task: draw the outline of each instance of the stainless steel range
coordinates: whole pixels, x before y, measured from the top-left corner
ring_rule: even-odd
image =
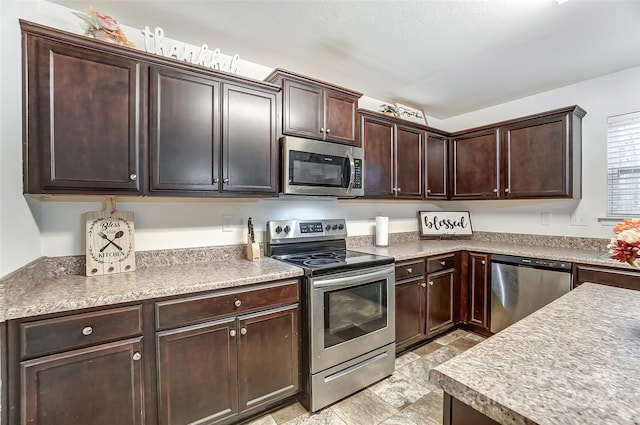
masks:
[[[284,220],[267,222],[267,254],[277,259],[302,267],[305,272],[302,289],[304,302],[303,341],[303,384],[306,391],[303,403],[308,410],[316,411],[393,373],[395,361],[395,297],[394,258],[354,251],[346,249],[346,222],[341,219],[327,220]]]

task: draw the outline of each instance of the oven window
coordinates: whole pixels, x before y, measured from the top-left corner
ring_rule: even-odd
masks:
[[[326,292],[324,296],[324,343],[326,348],[351,340],[387,327],[387,279],[344,289]]]
[[[290,184],[297,185],[308,185],[338,187],[344,187],[343,170],[346,162],[344,158],[326,155],[313,154],[296,151],[290,151],[290,172],[291,180]]]

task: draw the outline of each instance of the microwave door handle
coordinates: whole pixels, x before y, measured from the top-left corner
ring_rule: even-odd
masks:
[[[355,162],[352,153],[348,151],[347,150],[346,155],[349,160],[350,166],[350,178],[349,183],[347,189],[347,193],[351,192],[353,188],[355,177]]]

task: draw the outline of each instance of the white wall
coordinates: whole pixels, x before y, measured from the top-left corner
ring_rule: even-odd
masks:
[[[389,201],[334,200],[301,198],[283,198],[254,200],[143,198],[118,198],[118,209],[135,212],[136,249],[143,250],[235,244],[245,242],[246,218],[252,216],[261,241],[266,221],[270,219],[344,217],[348,219],[348,230],[351,235],[374,234],[374,215],[381,214],[390,216],[390,232],[417,231],[416,211],[430,209],[471,210],[474,230],[603,237],[609,237],[610,228],[597,225],[596,218],[604,213],[605,169],[605,129],[607,116],[640,109],[640,67],[624,72],[615,74],[446,120],[429,119],[430,125],[447,130],[457,130],[574,104],[582,106],[588,113],[583,122],[584,163],[583,198],[576,208],[587,216],[588,226],[570,226],[569,215],[576,207],[575,201],[511,201],[441,202],[436,204]],[[102,199],[97,197],[56,197],[43,200],[36,200],[22,196],[22,153],[20,33],[17,19],[21,18],[78,33],[77,21],[66,8],[43,1],[14,1],[0,0],[1,36],[0,101],[2,105],[0,123],[0,278],[41,255],[56,256],[83,254],[84,247],[82,213],[102,209]],[[222,231],[222,217],[227,214],[232,215],[232,232]],[[552,212],[552,223],[549,227],[540,224],[540,212]],[[377,108],[375,100],[368,100],[372,110]]]

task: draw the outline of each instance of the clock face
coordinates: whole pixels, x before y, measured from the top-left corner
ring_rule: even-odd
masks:
[[[89,224],[87,236],[88,250],[88,254],[94,262],[101,264],[115,266],[128,260],[130,256],[134,255],[133,242],[133,229],[130,222],[122,218],[115,217],[113,218],[98,218],[94,220]],[[129,271],[126,266],[124,271]]]

